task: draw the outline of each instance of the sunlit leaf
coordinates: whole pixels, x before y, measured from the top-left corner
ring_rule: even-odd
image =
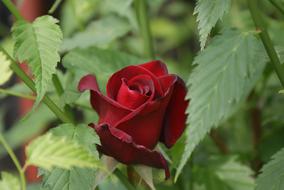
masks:
[[[52,74],[54,74],[56,70],[56,66],[60,59],[58,52],[60,46],[63,38],[62,33],[57,23],[58,21],[54,18],[50,16],[43,16],[37,18],[33,23],[29,23],[23,20],[17,21],[14,25],[12,29],[12,34],[15,41],[15,57],[21,62],[27,62],[32,71],[35,78],[37,97],[35,104],[35,107],[41,101],[47,90],[49,85],[52,81]]]
[[[7,58],[4,53],[0,51],[0,85],[1,85],[8,81],[10,78],[12,74],[12,70],[10,69],[10,65],[11,63]]]
[[[3,190],[21,190],[20,184],[18,178],[11,174],[6,172],[1,172],[0,189]]]
[[[95,179],[98,174],[96,173],[104,170],[97,170],[94,168],[82,168],[74,167],[68,170],[57,168],[54,169],[49,172],[44,170],[41,174],[43,177],[43,182],[42,187],[47,190],[75,190],[80,189],[89,190],[93,190],[95,186]],[[95,144],[99,142],[98,138],[93,130],[89,127],[85,125],[79,125],[75,126],[71,124],[64,124],[59,126],[52,129],[51,132],[54,136],[63,137],[76,142],[87,149],[92,152],[93,156],[98,157],[97,150],[96,152]]]
[[[86,149],[82,146],[75,142],[62,137],[57,137],[49,133],[39,137],[33,141],[28,145],[26,149],[27,161],[27,165],[34,165],[45,169],[50,170],[55,167],[66,169],[69,169],[73,167],[91,168],[95,168],[99,167],[99,161]]]

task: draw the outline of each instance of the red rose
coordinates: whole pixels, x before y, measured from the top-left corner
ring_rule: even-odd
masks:
[[[175,75],[169,74],[165,64],[159,61],[154,61],[136,66],[128,66],[113,74],[109,80],[107,86],[107,97],[100,92],[94,75],[87,75],[81,79],[78,88],[80,91],[91,90],[91,103],[93,107],[99,115],[99,120],[98,125],[91,124],[100,138],[101,145],[97,145],[98,151],[106,155],[110,156],[123,163],[128,164],[141,164],[163,169],[164,167],[167,179],[169,176],[169,170],[166,161],[160,152],[153,150],[159,141],[163,143],[169,148],[173,146],[184,130],[186,117],[185,111],[188,104],[185,100],[186,88],[182,79]]]

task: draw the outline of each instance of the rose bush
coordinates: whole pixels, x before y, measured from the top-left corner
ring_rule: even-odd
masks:
[[[141,164],[164,169],[167,179],[170,175],[167,163],[162,154],[157,151],[153,150],[159,141],[163,143],[169,148],[173,146],[181,135],[184,130],[186,117],[185,110],[189,102],[185,100],[186,88],[182,79],[175,75],[168,74],[166,65],[160,61],[154,61],[135,66],[128,66],[113,74],[108,81],[107,86],[107,95],[105,96],[100,91],[94,75],[87,75],[80,80],[78,87],[80,91],[91,90],[91,104],[99,116],[98,124],[91,124],[100,138],[101,145],[97,145],[98,151],[104,154],[112,157],[125,164]]]

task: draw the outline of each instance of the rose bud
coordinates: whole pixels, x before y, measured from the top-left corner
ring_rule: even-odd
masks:
[[[158,168],[164,168],[167,179],[170,175],[166,160],[160,152],[153,150],[159,141],[163,143],[169,148],[173,146],[184,131],[186,116],[185,111],[189,101],[185,101],[186,92],[186,88],[182,79],[175,75],[168,73],[166,65],[160,61],[153,61],[144,64],[126,67],[113,74],[108,81],[107,86],[107,95],[103,95],[100,91],[95,76],[91,75],[87,75],[80,80],[78,87],[79,91],[90,90],[91,94],[90,99],[92,106],[99,116],[98,124],[89,124],[94,128],[100,139],[102,145],[97,145],[97,148],[100,153],[110,156],[123,163],[128,165],[133,164],[140,164]]]

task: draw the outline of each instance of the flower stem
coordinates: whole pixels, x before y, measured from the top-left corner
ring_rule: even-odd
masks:
[[[147,6],[146,2],[148,2],[145,0],[135,0],[135,8],[137,19],[143,39],[144,46],[144,50],[147,57],[151,59],[155,59],[154,48],[153,44],[153,40],[151,32]]]
[[[259,10],[257,6],[257,0],[248,0],[248,6],[255,25],[256,29],[261,31],[260,32],[259,35],[269,57],[271,61],[273,67],[283,87],[284,87],[284,69],[283,65],[281,65],[279,58],[275,50],[271,39],[267,31],[262,19],[262,15],[259,12]]]
[[[26,190],[26,182],[24,172],[22,169],[20,164],[16,156],[9,145],[8,144],[0,132],[0,144],[2,144],[8,153],[14,164],[15,164],[16,168],[18,171],[20,178],[21,186],[22,188],[20,189],[25,190]]]
[[[33,92],[36,92],[35,84],[34,83],[29,77],[20,67],[5,50],[1,47],[0,46],[0,51],[1,51],[10,59],[11,63],[10,67],[12,70]],[[54,102],[47,96],[45,96],[42,101],[46,104],[53,113],[63,122],[68,123],[72,123],[72,119],[69,118]]]
[[[9,0],[2,0],[3,3],[12,14],[17,20],[24,20],[22,16],[14,4]]]

